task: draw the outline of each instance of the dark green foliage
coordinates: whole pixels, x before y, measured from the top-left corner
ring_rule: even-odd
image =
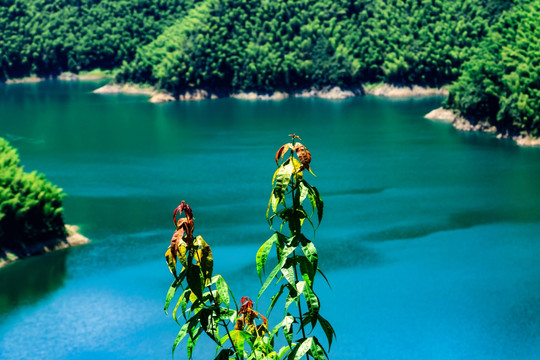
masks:
[[[131,60],[137,47],[154,39],[177,18],[181,16],[196,0],[0,0],[0,80],[8,78],[22,77],[30,74],[45,75],[56,75],[63,71],[75,72],[97,68],[109,69],[121,65],[122,61]]]
[[[0,138],[0,248],[6,248],[15,249],[65,235],[65,230],[62,215],[62,201],[63,195],[62,190],[53,185],[41,174],[35,172],[25,173],[22,168],[16,151],[4,139]]]
[[[251,0],[204,0],[196,5],[185,17],[164,31],[160,37],[140,49],[132,63],[124,63],[118,81],[150,82],[175,93],[194,88],[220,88],[228,91],[245,90],[271,91],[277,89],[291,89],[330,85],[358,86],[360,82],[385,82],[401,84],[443,85],[456,79],[461,65],[470,55],[472,50],[486,34],[490,21],[504,7],[497,2],[490,1],[490,8],[481,0],[442,1],[438,0],[409,1],[357,0],[311,0],[285,1]]]
[[[513,11],[504,13],[491,29],[489,34],[479,47],[475,55],[463,68],[463,74],[455,84],[451,87],[447,105],[458,110],[464,115],[489,121],[501,131],[508,131],[512,133],[524,131],[536,137],[540,136],[540,5],[537,0],[517,4]]]

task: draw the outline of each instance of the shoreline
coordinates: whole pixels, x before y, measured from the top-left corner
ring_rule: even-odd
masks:
[[[17,84],[37,83],[49,80],[72,81],[92,81],[99,80],[110,79],[111,77],[103,73],[95,73],[89,72],[87,73],[77,74],[69,72],[64,72],[56,76],[49,75],[45,77],[31,76],[20,78],[8,79],[4,82],[6,85]]]
[[[495,126],[490,124],[486,121],[475,121],[466,118],[454,111],[440,107],[433,110],[424,116],[425,118],[433,121],[437,121],[450,124],[457,130],[467,132],[481,132],[495,135],[496,139],[509,139],[515,142],[518,146],[527,147],[540,147],[540,138],[534,138],[525,132],[518,135],[511,135],[507,133],[501,133]]]
[[[0,269],[3,267],[29,257],[45,254],[50,252],[86,244],[90,242],[89,239],[79,233],[79,229],[77,226],[69,225],[65,225],[67,233],[66,237],[51,239],[24,249],[25,253],[23,256],[17,255],[13,250],[0,248],[0,254],[4,253],[0,258]]]
[[[166,91],[156,89],[155,87],[128,83],[122,84],[112,82],[92,91],[98,94],[130,94],[145,95],[150,97],[149,101],[153,103],[163,103],[177,101],[197,101],[222,98],[233,98],[241,100],[258,101],[258,100],[269,101],[277,101],[289,98],[319,98],[331,100],[341,100],[358,96],[369,95],[393,98],[400,98],[434,96],[445,96],[449,92],[444,88],[434,88],[422,87],[417,85],[409,86],[398,86],[387,84],[370,85],[366,87],[361,85],[355,88],[342,88],[338,86],[328,86],[320,88],[311,87],[313,88],[287,92],[278,90],[271,93],[245,92],[226,94],[199,89],[192,90],[176,95]]]

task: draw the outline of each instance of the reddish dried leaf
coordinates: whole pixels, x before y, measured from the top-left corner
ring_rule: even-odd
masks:
[[[298,157],[298,158],[302,164],[301,170],[305,169],[310,170],[311,155],[307,148],[300,143],[297,143],[294,148]]]
[[[186,204],[184,200],[182,200],[179,206],[174,210],[173,215],[173,221],[176,225],[177,223],[177,219],[176,221],[177,214],[181,214],[183,211],[185,214],[187,219],[193,219],[193,217],[192,210],[188,204]]]
[[[240,315],[244,314],[249,313],[252,308],[253,308],[253,304],[252,300],[248,297],[242,297],[241,300],[241,306],[238,313]]]
[[[174,233],[171,239],[170,247],[171,253],[171,255],[175,258],[177,257],[178,249],[179,244],[182,239],[184,234],[184,229],[182,228],[178,228]]]
[[[177,223],[176,225],[178,230],[181,229],[183,230],[183,237],[180,239],[183,239],[189,247],[191,247],[193,243],[193,239],[194,223],[192,219],[182,218],[180,218]]]
[[[276,164],[280,165],[279,164],[279,161],[280,157],[283,161],[283,158],[288,149],[293,148],[293,145],[290,143],[288,143],[284,145],[276,152],[275,158]]]
[[[236,324],[235,325],[234,330],[240,330],[240,331],[244,329],[244,326],[243,315],[236,320]]]

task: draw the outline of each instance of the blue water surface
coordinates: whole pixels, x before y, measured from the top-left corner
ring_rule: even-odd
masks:
[[[539,359],[540,344],[540,149],[526,149],[484,134],[459,133],[449,125],[423,119],[424,114],[441,104],[441,97],[392,100],[366,96],[337,102],[319,99],[289,99],[271,102],[224,99],[210,101],[151,104],[142,96],[91,94],[100,82],[52,82],[0,86],[0,135],[17,147],[26,170],[39,170],[68,194],[64,201],[66,223],[75,224],[92,240],[91,244],[25,260],[0,270],[0,360],[39,359],[171,359],[171,346],[180,327],[163,310],[165,295],[172,280],[163,257],[173,231],[172,211],[183,198],[194,208],[196,231],[214,248],[215,272],[223,275],[237,296],[256,297],[260,284],[254,265],[257,248],[272,234],[265,219],[276,150],[289,139],[287,134],[297,132],[313,155],[312,168],[317,177],[305,177],[319,189],[325,201],[325,216],[316,234],[306,228],[306,236],[313,238],[319,251],[320,265],[332,286],[331,290],[322,278],[315,284],[324,315],[333,325],[338,336],[330,351],[331,360],[361,359]],[[201,340],[194,359],[213,359],[215,348],[210,340]],[[174,359],[187,358],[181,345]],[[270,321],[277,321],[282,310],[276,309]],[[268,299],[258,304],[262,312]]]

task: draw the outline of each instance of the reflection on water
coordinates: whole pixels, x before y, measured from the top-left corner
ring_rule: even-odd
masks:
[[[36,257],[27,258],[10,265],[0,270],[0,314],[7,313],[12,309],[22,305],[30,304],[39,300],[49,293],[61,287],[64,283],[66,275],[66,265],[67,251],[63,250]]]

